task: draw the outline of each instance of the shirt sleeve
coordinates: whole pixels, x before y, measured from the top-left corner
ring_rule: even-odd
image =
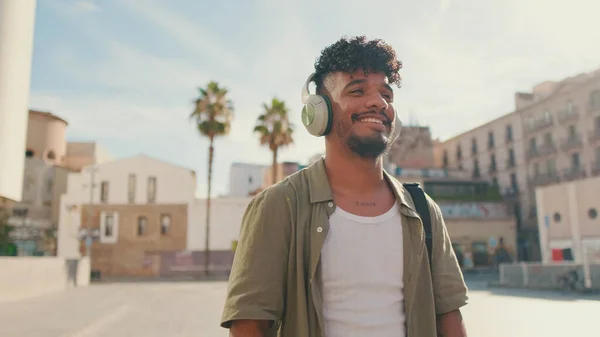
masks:
[[[436,311],[436,315],[444,314],[458,309],[467,304],[468,297],[466,284],[452,245],[441,211],[438,205],[428,196],[430,208],[433,241],[432,244],[432,274],[434,298]]]
[[[243,319],[280,321],[283,311],[286,285],[291,225],[289,202],[282,185],[274,185],[255,197],[249,204],[244,214],[241,225],[239,238],[228,283],[228,289],[220,326],[228,329],[233,321]]]

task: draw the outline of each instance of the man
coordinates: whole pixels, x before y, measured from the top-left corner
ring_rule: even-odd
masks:
[[[393,86],[400,86],[400,64],[393,49],[382,41],[359,37],[350,39],[344,38],[323,50],[315,65],[315,74],[308,79],[315,82],[318,95],[308,95],[308,82],[303,93],[303,123],[311,134],[325,136],[326,150],[325,158],[265,190],[251,201],[244,215],[221,324],[234,337],[280,336],[285,337],[351,337],[355,336],[394,337],[466,336],[459,308],[466,304],[467,290],[438,206],[428,198],[433,238],[431,270],[429,263],[423,227],[410,194],[401,184],[382,169],[382,159],[397,134]]]

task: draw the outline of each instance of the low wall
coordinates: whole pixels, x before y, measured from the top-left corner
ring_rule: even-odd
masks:
[[[83,258],[78,260],[55,257],[0,257],[0,302],[7,302],[20,300],[50,293],[64,291],[69,288],[89,285],[90,266],[89,259]]]
[[[499,266],[500,270],[499,279],[500,284],[505,286],[544,289],[560,289],[558,281],[559,276],[570,270],[577,270],[580,275],[584,275],[584,267],[582,264],[568,263],[546,264],[534,263],[517,263],[513,264],[502,264]],[[589,266],[591,282],[591,289],[600,290],[600,264],[593,264]]]

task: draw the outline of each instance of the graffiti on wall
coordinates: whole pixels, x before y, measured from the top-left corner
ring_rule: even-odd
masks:
[[[439,205],[444,218],[475,218],[498,219],[505,219],[510,217],[507,206],[503,203],[485,202],[440,202]]]

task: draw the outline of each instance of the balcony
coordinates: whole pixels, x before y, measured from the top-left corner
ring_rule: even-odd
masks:
[[[600,128],[597,128],[589,132],[589,139],[590,143],[593,143],[600,142]]]
[[[567,152],[568,152],[575,149],[580,149],[583,145],[583,143],[582,138],[580,134],[576,134],[570,136],[562,141],[560,146],[562,151]]]
[[[591,175],[594,176],[600,176],[600,159],[599,157],[596,161],[591,164]]]
[[[532,187],[536,187],[549,185],[560,182],[560,177],[555,173],[545,173],[543,174],[538,174],[529,180],[530,185],[532,185]]]
[[[532,123],[530,125],[526,125],[524,129],[525,133],[525,134],[529,134],[537,132],[553,126],[554,122],[552,117],[547,117],[549,118],[543,118],[536,120]]]
[[[586,177],[587,175],[585,168],[582,166],[578,166],[576,167],[572,167],[568,168],[563,171],[563,180],[566,181],[570,181],[582,179]]]
[[[565,109],[558,112],[557,113],[559,124],[560,124],[576,120],[579,118],[579,110],[576,106],[571,109]]]
[[[527,159],[530,160],[554,154],[557,152],[556,146],[554,142],[550,142],[539,146],[541,147],[533,148],[529,149],[527,153]]]

